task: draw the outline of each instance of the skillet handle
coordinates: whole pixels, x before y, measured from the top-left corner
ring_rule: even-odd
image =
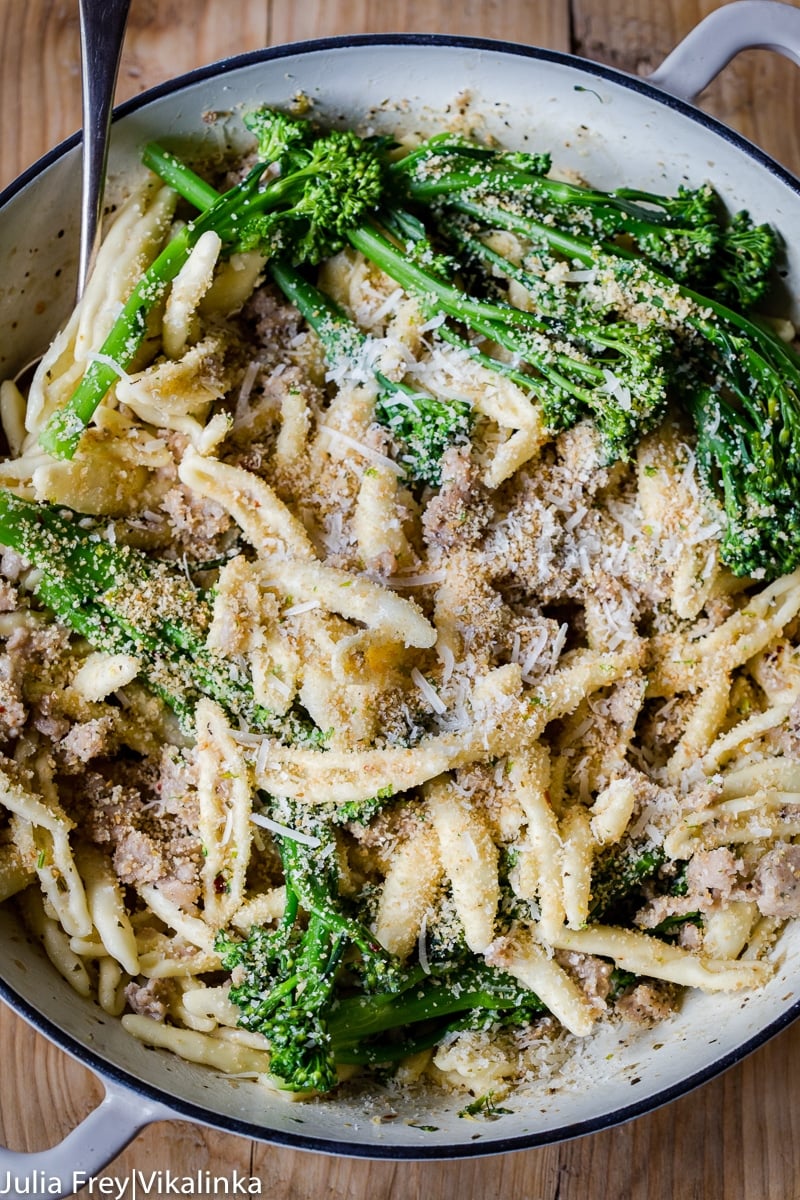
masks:
[[[0,1146],[0,1181],[9,1178],[13,1194],[60,1198],[71,1196],[104,1168],[136,1135],[143,1127],[157,1120],[173,1118],[175,1114],[168,1109],[121,1088],[107,1080],[103,1080],[106,1093],[100,1105],[58,1145],[40,1152],[16,1152]]]
[[[680,99],[693,101],[734,57],[743,50],[757,48],[773,50],[784,55],[800,65],[800,8],[774,0],[735,0],[710,13],[685,37],[656,70],[647,77],[648,82]]]

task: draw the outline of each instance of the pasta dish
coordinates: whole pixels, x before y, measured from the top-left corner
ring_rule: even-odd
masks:
[[[7,453],[0,472],[0,887],[64,978],[147,1044],[297,1097],[319,1095],[372,1075],[465,1091],[480,1104],[537,1075],[601,1025],[666,1021],[686,988],[728,991],[763,987],[781,927],[800,912],[800,508],[800,368],[789,321],[763,316],[778,235],[724,209],[708,183],[666,198],[623,188],[605,194],[555,167],[546,153],[511,153],[460,127],[418,143],[318,130],[308,116],[263,110],[245,115],[254,148],[242,161],[186,164],[155,144],[143,154],[150,173],[113,217],[88,289],[24,390],[8,379],[0,392]]]

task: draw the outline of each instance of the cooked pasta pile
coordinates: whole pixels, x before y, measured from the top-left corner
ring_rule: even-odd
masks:
[[[58,620],[36,594],[41,573],[13,548],[0,559],[0,899],[13,901],[63,977],[142,1040],[225,1073],[271,1082],[269,1039],[241,1024],[219,943],[280,922],[287,898],[277,840],[305,836],[269,805],[273,797],[318,819],[348,804],[354,815],[330,824],[341,902],[405,968],[429,974],[443,957],[490,967],[537,996],[543,1011],[518,1023],[497,1018],[451,1028],[395,1065],[401,1077],[493,1095],[536,1074],[549,1043],[590,1036],[598,1023],[666,1020],[684,987],[726,991],[762,987],[771,975],[768,952],[785,921],[800,913],[800,658],[800,571],[767,584],[735,576],[719,561],[724,512],[700,479],[691,424],[676,409],[640,441],[630,461],[608,462],[593,421],[552,434],[532,393],[440,335],[418,300],[349,247],[321,264],[318,284],[369,337],[385,376],[470,409],[472,432],[443,452],[440,484],[410,482],[390,427],[376,420],[376,374],[326,363],[319,338],[267,277],[257,251],[220,258],[220,239],[204,234],[151,320],[139,361],[122,370],[71,461],[42,451],[38,436],[92,361],[132,286],[183,215],[173,190],[149,179],[116,214],[87,293],[42,360],[27,396],[5,381],[0,399],[8,456],[0,466],[2,488],[65,513],[98,540],[168,562],[209,605],[204,647],[246,681],[256,704],[278,722],[298,714],[320,736],[296,740],[234,717],[219,696],[204,694],[185,720],[168,707],[138,655],[98,647]],[[130,598],[131,620],[162,601],[156,584]]]

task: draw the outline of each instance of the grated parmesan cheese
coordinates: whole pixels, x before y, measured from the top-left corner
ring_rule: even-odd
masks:
[[[431,975],[431,970],[427,954],[427,932],[428,914],[426,911],[422,917],[418,937],[418,955],[421,968],[426,975]]]
[[[438,715],[442,715],[447,711],[447,707],[441,699],[436,691],[416,667],[411,670],[411,678],[412,680],[431,707]]]
[[[356,452],[377,465],[383,466],[399,477],[404,474],[403,468],[392,459],[385,455],[337,429],[321,424],[318,428],[335,443],[337,442],[346,447]]]
[[[403,575],[393,575],[386,578],[384,582],[389,586],[395,588],[407,588],[440,584],[446,580],[446,571],[440,570]]]
[[[91,352],[87,357],[86,361],[90,364],[94,362],[107,366],[113,370],[120,378],[130,383],[133,377],[116,361],[111,356],[98,352]]]
[[[283,617],[291,617],[303,614],[307,612],[311,611],[320,607],[319,601],[311,599],[293,605],[283,610]]]
[[[251,813],[250,820],[255,824],[281,836],[291,839],[308,846],[315,848],[321,845],[320,839],[291,828],[260,813]]]
[[[248,365],[244,373],[237,398],[235,417],[235,424],[239,424],[244,419],[252,390],[262,366],[260,362],[253,360]]]

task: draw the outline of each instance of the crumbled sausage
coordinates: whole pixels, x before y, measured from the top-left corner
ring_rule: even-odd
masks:
[[[620,996],[615,1005],[615,1011],[631,1022],[640,1026],[649,1027],[669,1017],[677,1008],[677,1000],[675,989],[670,986],[651,981],[640,982]]]
[[[729,898],[734,889],[741,883],[741,864],[727,847],[720,847],[715,849],[696,853],[689,862],[686,873],[686,879],[689,892],[701,896],[708,894],[716,900]]]
[[[149,979],[145,985],[134,981],[125,988],[125,998],[131,1011],[162,1023],[168,1014],[170,1001],[175,987],[170,979]]]
[[[108,715],[85,722],[76,723],[60,741],[59,749],[63,755],[67,767],[75,768],[96,758],[108,756],[115,752],[117,745],[113,718]]]
[[[447,449],[441,461],[442,484],[438,494],[427,503],[423,517],[423,527],[428,541],[446,550],[456,545],[467,545],[478,537],[492,514],[487,491],[479,481],[477,468],[470,458],[468,447],[458,446]]]
[[[783,919],[800,916],[800,845],[783,844],[767,852],[759,862],[753,881],[753,890],[759,910],[765,915]]]

